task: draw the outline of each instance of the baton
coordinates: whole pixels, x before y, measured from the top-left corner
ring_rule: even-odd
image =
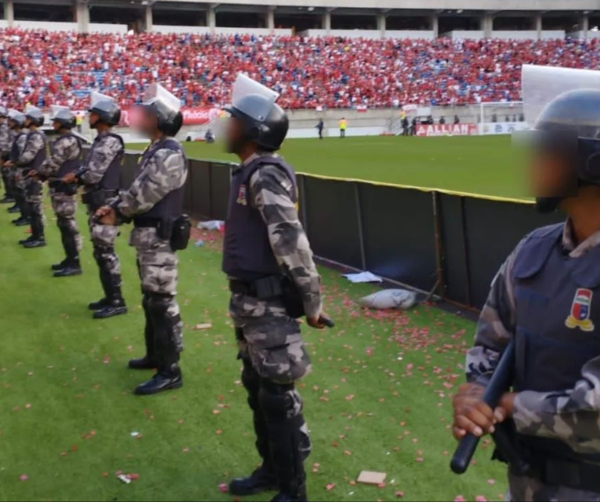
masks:
[[[482,400],[493,410],[497,407],[503,394],[510,388],[513,380],[516,346],[513,338],[503,353],[486,389]],[[466,472],[481,438],[469,433],[460,440],[450,464],[451,470],[458,475]],[[510,464],[525,468],[524,463],[514,445],[509,431],[503,427],[498,427],[493,436],[499,451]]]

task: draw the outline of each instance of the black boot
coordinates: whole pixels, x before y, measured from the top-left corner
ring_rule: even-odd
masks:
[[[306,489],[306,485],[304,484],[298,489],[296,491],[293,495],[285,492],[281,492],[274,497],[271,502],[307,502],[308,500]]]
[[[58,271],[63,269],[67,267],[69,259],[67,258],[66,257],[63,261],[57,264],[55,264],[51,265],[51,270],[54,271]]]
[[[257,469],[247,478],[238,478],[231,481],[229,485],[229,493],[234,496],[250,496],[269,491],[274,491],[278,489],[277,477],[264,465],[263,465]]]
[[[19,212],[20,210],[18,206],[16,204],[9,208],[8,208],[7,212],[11,214],[15,214]]]
[[[69,261],[67,265],[63,268],[55,272],[53,276],[58,278],[62,277],[66,277],[77,276],[82,274],[82,270],[81,268],[79,259],[77,258]]]
[[[180,320],[179,316],[173,317],[169,314],[168,310],[173,300],[169,295],[149,294],[147,304],[149,318],[152,324],[155,352],[158,371],[152,379],[139,386],[135,390],[135,395],[152,395],[168,390],[178,389],[183,386],[182,374],[178,365],[179,359],[179,350],[177,346],[175,329]]]
[[[93,319],[105,319],[120,315],[127,314],[127,308],[121,294],[120,287],[118,288],[114,288],[115,290],[111,296],[107,300],[107,305],[100,310],[95,311],[93,315]]]
[[[149,297],[145,293],[142,299],[142,304],[145,316],[145,335],[146,355],[142,358],[129,360],[128,366],[130,369],[139,370],[151,370],[156,368],[157,364],[155,350],[154,333],[152,325],[152,321],[149,310]]]
[[[34,239],[33,235],[30,235],[30,236],[24,239],[19,240],[18,243],[21,245],[25,245],[25,244],[33,241]]]
[[[30,219],[26,217],[21,216],[15,220],[12,221],[12,223],[16,226],[20,227],[21,226],[29,226],[31,223]]]
[[[61,232],[63,235],[63,243],[67,256],[66,265],[62,269],[55,272],[53,277],[67,277],[81,275],[82,272],[77,247],[76,239],[74,235],[70,235],[65,227],[61,227]]]
[[[37,248],[46,246],[44,235],[44,228],[43,221],[41,215],[33,213],[31,219],[32,239],[27,241],[23,243],[23,248],[30,249]]]
[[[103,309],[106,307],[108,307],[109,303],[108,299],[104,298],[96,302],[92,302],[88,304],[88,309],[94,311],[98,311]]]
[[[7,204],[12,203],[14,202],[14,198],[13,198],[8,195],[6,195],[0,200],[0,204]]]
[[[181,371],[179,367],[176,366],[168,371],[162,371],[153,376],[152,379],[137,387],[134,392],[137,395],[153,395],[165,391],[178,389],[183,386],[183,380]]]

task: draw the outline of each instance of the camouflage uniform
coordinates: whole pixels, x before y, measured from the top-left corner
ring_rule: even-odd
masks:
[[[119,289],[122,284],[120,262],[114,248],[116,239],[119,234],[118,226],[101,225],[92,218],[99,207],[87,204],[88,218],[94,257],[99,267],[100,276],[106,299],[110,296],[108,289],[112,286]],[[112,163],[124,152],[123,145],[116,137],[99,133],[94,142],[93,147],[85,158],[80,171],[80,182],[84,185],[86,193],[94,191],[96,186],[99,186]]]
[[[2,169],[2,165],[8,158],[12,143],[12,132],[9,126],[6,117],[0,124],[0,167],[6,195],[8,197],[12,197],[12,188],[9,175],[8,170]]]
[[[138,268],[143,296],[142,303],[146,317],[146,334],[148,354],[152,358],[155,353],[152,332],[152,309],[159,302],[172,322],[170,328],[178,354],[183,348],[183,324],[181,320],[179,306],[176,300],[178,277],[178,259],[170,244],[170,238],[162,238],[158,233],[157,228],[136,225],[130,235],[130,245],[136,248]],[[119,213],[127,219],[135,219],[142,218],[171,193],[182,188],[187,178],[187,163],[182,153],[174,150],[162,147],[162,139],[149,146],[144,155],[150,159],[146,162],[142,159],[140,166],[142,169],[129,189],[121,193],[116,207]]]
[[[25,192],[25,199],[26,211],[30,214],[31,220],[32,234],[43,239],[43,233],[45,222],[45,218],[42,207],[43,193],[43,184],[39,179],[29,178],[25,179],[29,170],[33,169],[32,165],[36,160],[42,151],[46,149],[45,135],[40,130],[38,134],[34,134],[30,131],[25,137],[25,143],[18,160],[15,164],[18,170],[18,174],[19,178],[18,187]]]
[[[26,182],[20,174],[19,170],[14,164],[13,167],[9,169],[9,175],[15,191],[15,199],[18,206],[21,211],[22,217],[29,217],[30,213],[29,208],[25,201],[26,195],[25,191],[26,189]],[[18,132],[12,142],[16,142],[16,148],[15,153],[17,156],[12,159],[15,164],[23,151],[26,141],[28,135],[24,132]]]
[[[77,203],[74,195],[70,195],[65,193],[58,188],[53,186],[53,182],[59,182],[59,171],[65,163],[79,159],[81,155],[81,146],[76,137],[71,135],[67,136],[61,136],[52,144],[51,154],[42,165],[39,171],[42,176],[50,180],[50,193],[53,209],[57,217],[57,225],[61,233],[63,246],[68,257],[72,254],[71,248],[80,253],[82,246],[82,239],[77,224],[76,217]]]
[[[249,404],[254,414],[254,425],[257,438],[256,447],[268,470],[280,478],[286,478],[290,473],[278,473],[277,459],[289,454],[289,445],[277,445],[278,432],[292,427],[298,432],[299,440],[293,444],[297,445],[302,463],[311,453],[311,443],[302,412],[304,406],[294,383],[311,372],[311,363],[302,340],[300,326],[297,320],[290,317],[281,300],[260,300],[255,297],[241,293],[233,293],[230,302],[230,312],[235,325],[243,367],[242,380],[249,394]],[[251,176],[248,189],[247,204],[259,211],[267,228],[271,248],[279,266],[293,281],[301,296],[307,317],[318,317],[322,306],[320,287],[320,278],[313,260],[311,248],[299,218],[292,194],[293,186],[288,176],[280,168],[265,164]],[[283,423],[273,423],[273,416],[269,417],[264,408],[266,400],[262,397],[265,387],[271,395],[279,395],[282,401],[288,402],[286,416]],[[240,170],[258,157],[254,154],[240,166]]]
[[[527,391],[518,393],[515,399],[513,419],[518,433],[528,436],[560,440],[577,453],[600,453],[600,430],[598,425],[600,413],[598,382],[600,378],[600,367],[597,359],[593,359],[582,368],[581,379],[574,389],[564,391],[542,392]],[[467,379],[485,386],[498,361],[501,353],[515,335],[517,323],[517,300],[513,273],[518,256],[524,242],[523,240],[502,266],[493,282],[491,291],[478,323],[474,347],[467,354]],[[510,474],[509,499],[514,500],[551,500],[555,501],[570,500],[600,501],[600,493],[577,490],[569,487],[548,485],[539,480]],[[569,222],[563,229],[562,246],[572,259],[580,258],[596,248],[600,243],[600,231],[576,247]]]

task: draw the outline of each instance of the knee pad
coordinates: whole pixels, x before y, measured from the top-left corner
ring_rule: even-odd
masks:
[[[57,226],[58,226],[60,230],[68,230],[70,227],[70,220],[61,216],[57,216]]]
[[[261,382],[261,387],[259,393],[259,403],[268,420],[277,422],[292,419],[302,413],[303,403],[293,384],[276,384],[272,382],[268,382],[263,379]]]

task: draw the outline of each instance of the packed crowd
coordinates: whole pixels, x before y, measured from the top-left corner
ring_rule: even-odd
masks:
[[[61,103],[75,109],[84,109],[88,90],[93,89],[118,97],[121,106],[126,108],[137,102],[147,84],[156,81],[164,83],[188,106],[218,106],[228,103],[230,89],[237,73],[241,71],[282,93],[280,104],[289,109],[314,108],[344,108],[356,106],[387,107],[405,104],[441,105],[520,100],[520,66],[525,63],[581,68],[597,68],[600,64],[600,42],[561,41],[451,40],[354,40],[334,38],[258,37],[250,35],[222,36],[197,35],[133,34],[126,35],[104,34],[87,35],[10,29],[0,31],[0,79],[4,84],[4,105],[19,106],[28,103],[43,107]]]

